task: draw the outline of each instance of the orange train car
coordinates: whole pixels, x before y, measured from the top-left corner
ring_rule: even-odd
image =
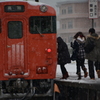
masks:
[[[51,89],[53,92],[53,78],[54,80],[56,74],[57,58],[56,28],[56,13],[54,9],[50,6],[46,4],[29,0],[15,0],[4,0],[0,1],[0,82],[1,90],[2,94],[6,94],[8,95],[16,93],[16,94],[23,93],[27,94],[27,92],[31,93],[32,94],[35,90],[34,94],[39,95],[43,95],[47,93]],[[27,89],[31,91],[27,91],[27,90]]]

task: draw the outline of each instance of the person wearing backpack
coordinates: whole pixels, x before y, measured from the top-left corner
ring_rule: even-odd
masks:
[[[86,40],[85,45],[86,59],[88,59],[88,63],[89,75],[90,79],[94,79],[93,80],[95,79],[95,75],[94,66],[97,68],[95,68],[99,79],[100,77],[100,38],[96,32],[95,34],[95,29],[94,28],[90,28],[89,31],[89,35],[88,35]]]

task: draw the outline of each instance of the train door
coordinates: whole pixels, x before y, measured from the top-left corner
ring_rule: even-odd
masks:
[[[20,75],[20,77],[25,75],[25,73],[28,73],[27,66],[26,68],[27,64],[27,54],[26,49],[25,49],[27,44],[26,43],[26,30],[27,28],[26,21],[22,19],[13,19],[9,20],[11,19],[6,19],[4,22],[5,35],[6,39],[5,43],[6,47],[5,52],[5,57],[6,65],[4,71],[5,69],[5,75],[8,74],[6,75],[11,77],[13,74],[13,78],[15,75],[15,77],[19,77]]]

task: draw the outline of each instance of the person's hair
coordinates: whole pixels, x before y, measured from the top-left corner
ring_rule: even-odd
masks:
[[[57,43],[59,43],[63,42],[63,39],[61,37],[57,37]]]
[[[74,37],[76,40],[78,36],[82,37],[86,38],[85,37],[82,32],[77,32],[74,36]]]
[[[95,33],[95,29],[94,28],[90,28],[89,31],[89,33]]]

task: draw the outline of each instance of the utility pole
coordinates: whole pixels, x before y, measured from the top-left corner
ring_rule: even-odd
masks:
[[[92,28],[94,28],[94,19],[92,19]]]

